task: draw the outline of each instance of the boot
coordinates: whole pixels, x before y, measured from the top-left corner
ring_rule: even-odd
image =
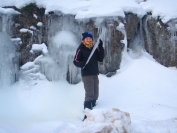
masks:
[[[92,108],[92,101],[85,101],[84,104],[84,109],[87,108],[92,110],[93,106]],[[83,121],[88,117],[86,116],[85,114]]]
[[[96,100],[92,100],[92,107],[95,107],[96,105]]]
[[[85,101],[84,104],[84,109],[87,108],[91,110],[92,110],[92,101]]]

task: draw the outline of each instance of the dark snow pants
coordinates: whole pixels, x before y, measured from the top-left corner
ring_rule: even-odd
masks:
[[[88,76],[84,76],[83,75],[82,80],[84,84],[85,94],[85,101],[88,101],[97,100],[99,95],[99,82],[98,75],[92,75]]]

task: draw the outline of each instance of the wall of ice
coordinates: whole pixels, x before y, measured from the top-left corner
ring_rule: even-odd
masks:
[[[65,17],[61,17],[61,15],[59,11],[58,14],[52,15],[47,16],[47,25],[46,23],[47,30],[46,35],[47,33],[49,56],[51,57],[54,62],[53,67],[49,69],[45,68],[43,70],[47,72],[47,71],[51,71],[50,76],[46,76],[49,77],[47,78],[53,81],[58,80],[66,80],[70,83],[74,84],[79,82],[81,78],[80,75],[80,69],[75,67],[73,63],[73,61],[77,47],[79,46],[81,41],[81,37],[80,33],[84,32],[83,31],[82,26],[79,26],[76,22],[73,16],[67,15]]]
[[[14,42],[11,39],[12,32],[11,30],[13,22],[10,16],[6,15],[0,14],[0,88],[3,88],[17,81],[18,77],[18,55],[16,51],[16,47]]]

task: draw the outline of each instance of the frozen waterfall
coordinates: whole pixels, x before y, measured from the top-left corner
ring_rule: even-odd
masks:
[[[50,81],[65,80],[67,79],[70,83],[76,83],[80,81],[80,78],[78,73],[80,72],[79,69],[74,66],[73,61],[76,49],[77,49],[79,43],[73,33],[69,31],[64,31],[64,30],[62,31],[58,31],[55,36],[52,37],[50,41],[50,44],[48,48],[49,53],[48,53],[41,58],[40,58],[35,61],[37,63],[35,64],[40,64],[40,68],[42,73],[45,74],[46,78]]]
[[[16,54],[16,49],[15,45],[11,40],[10,36],[11,32],[10,33],[11,27],[12,22],[10,17],[3,15],[1,16],[0,14],[0,88],[6,87],[7,86],[13,83],[17,80],[18,77],[17,76],[18,66],[17,61],[18,63],[18,58]]]

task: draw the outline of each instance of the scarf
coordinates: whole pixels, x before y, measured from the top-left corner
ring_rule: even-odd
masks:
[[[84,41],[82,42],[87,48],[91,49],[93,46],[93,41]]]

